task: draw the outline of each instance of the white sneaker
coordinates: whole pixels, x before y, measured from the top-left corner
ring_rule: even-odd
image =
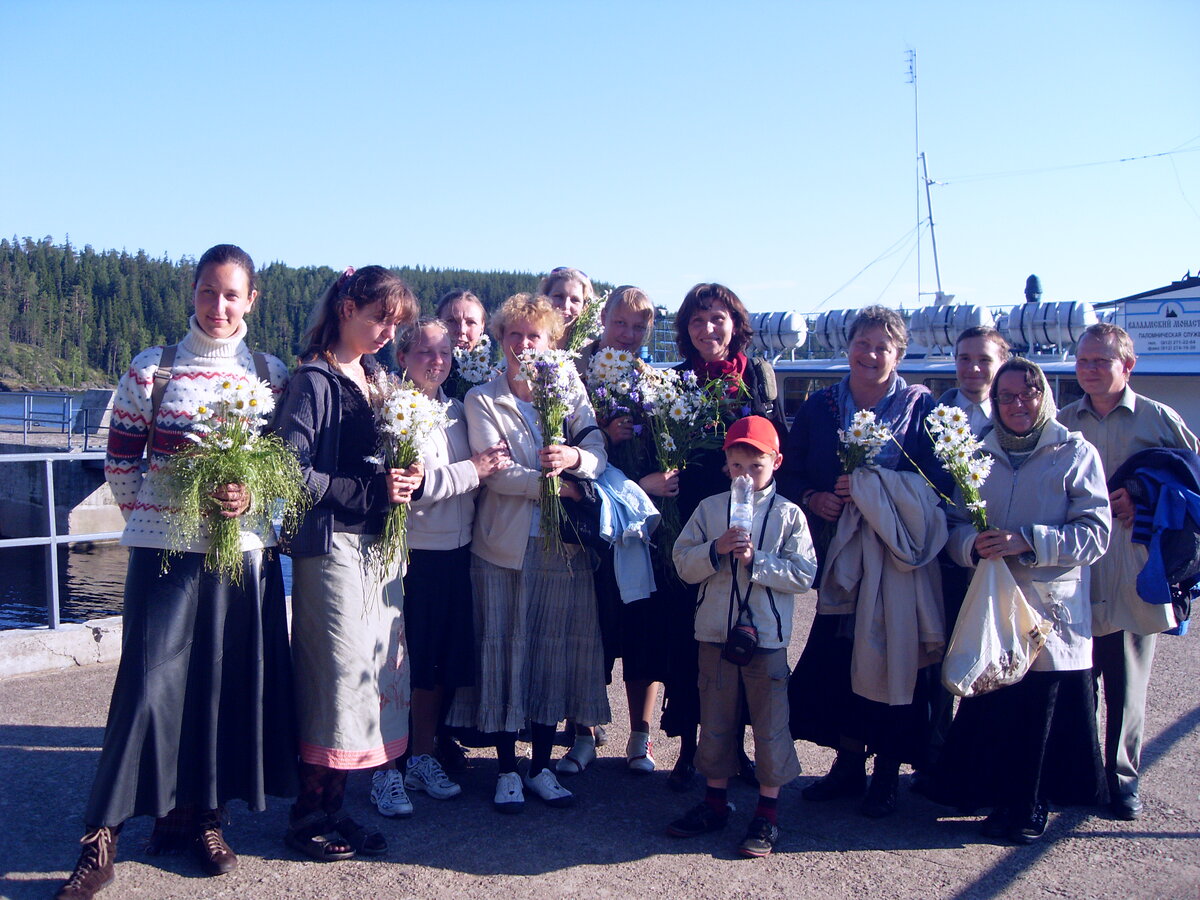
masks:
[[[556,777],[547,767],[534,776],[525,778],[525,786],[548,805],[554,807],[566,807],[572,805],[575,799],[573,794],[561,786]]]
[[[370,798],[380,814],[389,817],[410,817],[413,813],[413,806],[405,790],[404,779],[396,768],[390,768],[384,771],[373,772]]]
[[[411,790],[422,790],[435,799],[449,799],[461,794],[461,786],[449,779],[439,762],[432,756],[424,754],[408,759],[404,782],[405,787]]]
[[[518,813],[523,809],[524,799],[521,776],[516,772],[500,773],[493,802],[496,810],[503,813]]]
[[[581,774],[596,759],[596,743],[595,738],[588,736],[577,736],[568,752],[558,760],[555,766],[555,770],[558,774],[569,775]]]
[[[652,753],[652,741],[648,733],[638,732],[632,732],[629,738],[626,751],[626,760],[629,771],[638,774],[648,774],[654,772],[656,765]]]

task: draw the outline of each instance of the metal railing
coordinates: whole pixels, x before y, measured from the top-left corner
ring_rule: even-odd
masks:
[[[41,452],[0,454],[0,463],[40,463],[43,472],[44,498],[47,515],[47,534],[41,536],[0,539],[0,549],[41,546],[45,548],[45,578],[46,606],[50,629],[60,628],[60,590],[57,560],[59,547],[70,543],[120,539],[122,532],[98,532],[82,534],[59,534],[56,511],[57,507],[55,490],[54,467],[55,462],[70,462],[94,460],[104,461],[105,453],[100,451],[79,452]]]
[[[85,452],[89,451],[93,443],[99,442],[102,447],[107,437],[99,435],[101,423],[106,412],[105,408],[78,405],[78,395],[65,392],[27,392],[22,395],[22,412],[0,413],[0,425],[20,425],[21,443],[29,445],[31,435],[59,433],[65,435],[65,448],[71,451],[75,445],[75,434],[80,434],[80,445]],[[18,432],[15,428],[11,431],[1,431],[15,437]]]

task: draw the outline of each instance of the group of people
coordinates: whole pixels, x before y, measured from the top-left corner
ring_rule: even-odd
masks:
[[[703,282],[688,292],[675,318],[679,367],[719,397],[720,424],[682,468],[661,471],[648,433],[623,412],[598,422],[582,380],[576,379],[563,434],[548,441],[518,360],[525,351],[568,347],[594,287],[579,269],[553,269],[534,294],[513,295],[490,315],[470,291],[454,291],[426,318],[406,284],[383,266],[346,269],[319,299],[296,371],[246,346],[247,321],[257,300],[254,263],[238,246],[216,245],[197,262],[191,330],[177,346],[140,352],[117,387],[105,474],[127,521],[123,543],[130,547],[121,660],[78,863],[57,897],[88,899],[112,880],[118,832],[133,815],[155,816],[150,852],[191,851],[210,876],[232,871],[238,860],[222,834],[224,804],[236,798],[261,811],[268,795],[294,798],[285,842],[321,862],[386,854],[387,837],[343,811],[348,772],[371,770],[371,801],[383,816],[411,816],[410,790],[443,800],[462,792],[451,776],[465,763],[459,742],[496,748],[496,810],[518,813],[529,795],[557,808],[575,800],[558,778],[585,772],[605,738],[613,661],[621,657],[631,725],[625,764],[636,775],[655,771],[651,721],[664,685],[662,731],[681,742],[668,785],[682,793],[702,774],[706,796],[666,828],[684,838],[726,827],[728,779],[741,774],[758,781],[759,799],[738,852],[763,857],[777,844],[779,789],[798,775],[796,738],[836,749],[832,769],[801,792],[812,803],[858,797],[867,817],[894,811],[902,763],[917,770],[914,787],[962,811],[987,810],[984,833],[1026,844],[1045,832],[1048,803],[1110,803],[1121,818],[1136,818],[1142,718],[1155,634],[1174,625],[1169,608],[1148,613],[1130,581],[1143,549],[1130,543],[1133,501],[1105,481],[1137,449],[1198,446],[1174,412],[1128,389],[1134,347],[1115,325],[1089,328],[1076,353],[1083,399],[1060,411],[1039,367],[1016,357],[995,329],[969,329],[956,344],[959,387],[939,402],[962,407],[995,464],[983,487],[990,527],[977,532],[936,456],[924,421],[939,401],[897,371],[908,341],[904,319],[884,306],[861,309],[852,326],[846,378],[807,397],[788,429],[771,366],[745,354],[752,332],[746,307],[727,286]],[[242,526],[243,577],[235,583],[204,568],[205,537],[180,547],[170,537],[170,465],[214,383],[258,378],[279,397],[273,428],[297,456],[311,506],[280,547],[270,526]],[[1028,600],[1053,626],[1045,646],[1021,682],[953,706],[937,675],[972,566],[989,558],[1004,558]],[[646,534],[654,571],[639,590],[611,551],[543,540],[542,483],[558,475],[564,500],[581,500],[598,479],[635,507],[677,506],[682,528],[671,546]],[[393,376],[375,355],[392,344],[397,368],[423,395],[449,406],[449,420],[408,468],[389,468],[377,454],[378,413]],[[601,310],[601,337],[581,349],[579,367],[605,348],[638,354],[653,327],[654,307],[639,288],[618,287]],[[847,472],[841,438],[867,410],[895,436],[866,465]],[[390,508],[406,503],[408,559],[385,570],[370,562]],[[795,601],[815,586],[818,612],[794,673],[786,661]],[[263,499],[235,483],[211,486],[214,515],[240,520]],[[473,387],[454,351],[476,351],[488,327],[502,364]],[[1109,713],[1104,758],[1099,751],[1095,681],[1102,680]],[[286,613],[279,549],[292,557],[291,623]],[[556,729],[567,721],[571,748],[553,762]],[[517,740],[532,745],[525,774],[518,773]],[[745,728],[753,732],[754,762],[743,751]]]

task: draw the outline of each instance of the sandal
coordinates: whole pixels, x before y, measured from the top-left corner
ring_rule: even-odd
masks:
[[[356,852],[365,856],[382,856],[388,853],[389,848],[386,838],[379,831],[371,831],[354,821],[348,814],[343,813],[338,815],[330,817],[330,825]]]
[[[284,836],[284,841],[287,846],[319,862],[339,861],[353,858],[357,854],[348,840],[334,839],[327,836],[333,828],[328,816],[322,810],[316,810],[291,822]]]
[[[596,759],[595,742],[591,736],[577,736],[569,752],[559,759],[555,766],[555,771],[562,775],[574,775],[581,774]]]

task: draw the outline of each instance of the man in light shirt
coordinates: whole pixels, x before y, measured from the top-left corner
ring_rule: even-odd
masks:
[[[1103,682],[1107,722],[1105,738],[1105,765],[1114,817],[1129,820],[1138,818],[1142,809],[1138,780],[1147,691],[1157,634],[1176,626],[1171,605],[1146,603],[1137,594],[1136,578],[1147,558],[1146,548],[1131,542],[1134,506],[1126,490],[1119,489],[1110,494],[1113,516],[1123,528],[1114,524],[1109,550],[1092,568],[1093,672],[1098,687]],[[1134,392],[1127,383],[1137,361],[1132,342],[1125,330],[1106,322],[1088,327],[1076,348],[1076,375],[1085,396],[1060,410],[1058,419],[1072,431],[1080,431],[1098,450],[1108,478],[1135,452],[1152,448],[1199,449],[1197,438],[1173,409]]]

